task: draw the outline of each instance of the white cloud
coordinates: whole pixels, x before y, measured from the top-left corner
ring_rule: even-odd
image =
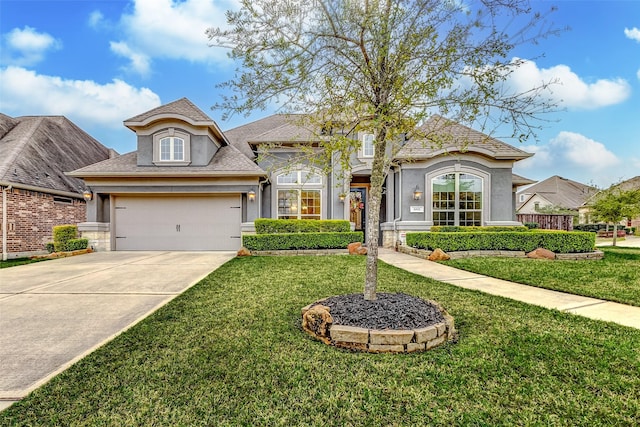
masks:
[[[11,66],[0,70],[0,91],[3,95],[0,101],[0,111],[13,116],[24,115],[64,115],[81,126],[99,125],[121,130],[123,120],[161,105],[159,96],[147,88],[136,88],[121,80],[115,79],[111,83],[102,84],[89,80],[68,80],[57,77],[44,75],[19,67]]]
[[[104,21],[104,15],[99,11],[97,10],[92,12],[89,16],[88,23],[90,27],[95,28],[100,28],[102,25]]]
[[[151,58],[178,59],[204,63],[228,61],[225,50],[208,47],[208,39],[205,34],[207,28],[215,26],[225,27],[226,23],[225,10],[237,8],[237,2],[233,0],[220,1],[210,0],[135,0],[131,12],[123,15],[120,21],[122,40],[111,42],[112,50],[118,54],[127,58],[131,61],[130,69],[139,72],[148,72],[144,65],[150,66]]]
[[[634,27],[635,28],[629,29],[625,28],[624,33],[627,38],[640,42],[640,31],[638,28]]]
[[[110,42],[110,47],[113,52],[130,60],[130,66],[126,69],[132,70],[144,76],[148,74],[150,70],[150,58],[146,55],[132,51],[129,47],[125,42]]]
[[[35,29],[26,25],[23,29],[15,28],[3,36],[6,42],[6,48],[9,52],[10,57],[5,59],[15,65],[33,65],[43,60],[46,51],[60,49],[63,43],[46,33],[40,33]]]
[[[574,165],[592,170],[602,170],[619,164],[620,160],[601,143],[580,134],[566,131],[562,131],[554,138],[550,140],[549,147],[551,151],[556,153],[564,160],[569,162]]]
[[[560,106],[577,109],[594,109],[623,102],[631,95],[631,87],[627,81],[621,78],[613,79],[600,79],[591,83],[586,82],[566,65],[558,65],[548,68],[539,68],[535,62],[515,58],[514,61],[521,61],[522,65],[511,74],[508,81],[516,92],[525,92],[544,83],[557,82],[549,87],[548,95],[552,101],[557,102]]]
[[[637,76],[640,81],[640,68],[637,72]]]

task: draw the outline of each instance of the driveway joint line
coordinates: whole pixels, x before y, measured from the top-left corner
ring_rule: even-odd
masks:
[[[562,309],[562,311],[577,310],[598,305],[604,304],[612,301],[599,300],[598,301],[572,307]]]

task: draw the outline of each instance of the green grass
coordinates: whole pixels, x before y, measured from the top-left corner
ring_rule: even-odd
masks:
[[[489,276],[543,288],[556,290],[586,296],[640,306],[640,248],[624,248],[605,247],[599,248],[605,252],[604,260],[584,261],[537,260],[523,258],[472,258],[446,261],[442,264]]]
[[[15,258],[17,259],[12,259],[4,261],[0,261],[0,268],[6,268],[11,267],[28,264],[38,262],[45,261],[48,259],[39,259],[19,258]]]
[[[0,425],[181,426],[402,426],[425,425],[503,426],[520,425],[577,425],[588,426],[635,425],[640,414],[640,331],[537,307],[436,282],[386,265],[380,265],[380,291],[408,293],[440,302],[456,319],[460,340],[425,353],[404,355],[364,354],[338,350],[313,340],[299,329],[300,308],[325,296],[362,291],[365,257],[251,257],[234,259],[159,311],[84,359],[24,399],[0,413]]]

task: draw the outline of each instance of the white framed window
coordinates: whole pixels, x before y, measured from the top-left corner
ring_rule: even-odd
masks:
[[[520,194],[519,197],[519,202],[521,203],[525,201],[526,195],[527,194]]]
[[[482,226],[482,220],[484,189],[483,178],[470,173],[454,172],[440,175],[431,179],[431,193],[432,215],[434,225]]]
[[[166,137],[160,140],[160,161],[184,161],[184,139],[177,137]]]
[[[292,171],[284,172],[276,176],[276,210],[278,219],[313,219],[318,220],[322,219],[322,200],[323,176],[315,171],[302,169]]]
[[[157,165],[188,165],[190,162],[190,135],[171,128],[169,128],[154,135],[153,140],[153,162]]]
[[[374,157],[374,135],[372,134],[364,134],[362,137],[362,157]]]

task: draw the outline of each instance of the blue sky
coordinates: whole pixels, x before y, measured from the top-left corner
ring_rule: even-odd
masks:
[[[224,11],[235,5],[234,0],[113,0],[98,1],[78,0],[0,0],[0,112],[11,116],[32,115],[65,115],[98,140],[122,153],[135,150],[135,135],[122,125],[123,120],[165,103],[187,96],[225,130],[267,115],[272,111],[256,111],[248,117],[236,116],[225,122],[220,120],[222,112],[209,110],[221,92],[214,86],[233,75],[234,67],[223,50],[207,47],[206,27],[224,25]],[[554,2],[534,1],[534,8],[547,11],[554,4],[559,9],[547,19],[559,27],[570,27],[569,31],[515,51],[513,56],[530,60],[514,74],[511,84],[523,89],[535,82],[556,79],[550,96],[562,105],[562,110],[548,117],[549,121],[538,135],[538,141],[519,142],[504,140],[536,155],[532,158],[518,163],[513,171],[536,181],[555,175],[602,186],[640,175],[640,0],[615,1],[558,0]]]

